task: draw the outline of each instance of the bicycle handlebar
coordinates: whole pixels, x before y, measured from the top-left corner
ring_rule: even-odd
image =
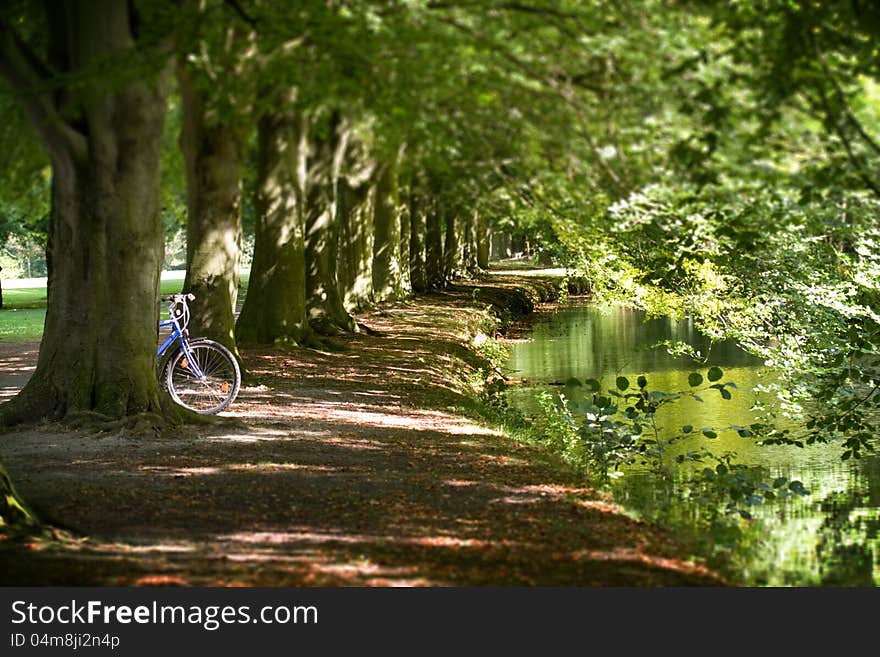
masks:
[[[161,296],[160,299],[162,301],[173,301],[177,302],[187,300],[194,300],[196,296],[191,293],[175,293],[177,294],[165,295]]]

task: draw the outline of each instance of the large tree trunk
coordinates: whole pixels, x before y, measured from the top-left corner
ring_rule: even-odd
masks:
[[[428,285],[425,258],[425,241],[426,225],[425,200],[421,195],[421,191],[414,182],[410,189],[410,199],[408,216],[410,221],[409,262],[410,280],[413,291],[419,293],[426,292]]]
[[[170,66],[153,75],[130,76],[123,81],[106,80],[89,67],[131,57],[135,48],[129,3],[110,0],[64,2],[49,17],[53,69],[82,76],[75,87],[53,95],[38,77],[42,71],[31,64],[33,57],[20,54],[22,47],[6,26],[0,25],[0,69],[23,95],[22,103],[48,149],[52,166],[52,205],[47,246],[48,296],[45,326],[36,371],[21,393],[0,412],[0,423],[92,412],[112,418],[147,412],[162,412],[155,369],[157,301],[164,234],[159,212],[159,164]]]
[[[192,312],[190,330],[193,335],[211,338],[223,344],[238,357],[234,332],[234,313],[238,294],[241,252],[241,179],[243,167],[243,135],[233,122],[219,120],[215,111],[209,107],[205,92],[198,88],[187,65],[183,63],[178,69],[183,111],[183,118],[180,142],[186,165],[188,200],[187,246],[187,271],[184,289],[196,296],[190,305]]]
[[[306,292],[307,314],[311,327],[317,332],[330,335],[343,331],[355,331],[357,327],[354,320],[345,309],[340,292],[337,275],[339,228],[336,211],[338,183],[342,163],[347,145],[348,129],[337,115],[330,118],[329,137],[309,139],[311,148],[305,179],[306,199]]]
[[[430,289],[444,288],[446,282],[443,263],[442,219],[441,202],[438,198],[434,198],[429,203],[426,215],[426,262],[427,284]]]
[[[373,187],[368,180],[354,186],[349,177],[345,176],[340,179],[337,212],[339,224],[339,262],[337,271],[340,291],[346,308],[352,310],[361,308],[368,304],[372,298],[372,288],[373,212]]]
[[[374,214],[374,238],[372,272],[373,291],[375,300],[399,299],[404,296],[400,258],[400,221],[398,211],[398,188],[397,163],[395,158],[384,166],[376,186],[376,196]]]
[[[247,293],[236,328],[237,339],[243,343],[271,343],[278,340],[300,342],[306,339],[310,331],[306,315],[306,297],[305,222],[301,183],[297,173],[304,168],[308,149],[301,119],[297,115],[271,114],[262,117],[258,124],[257,162],[255,199],[256,217],[254,255]]]

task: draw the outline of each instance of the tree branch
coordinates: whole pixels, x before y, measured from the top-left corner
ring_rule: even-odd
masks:
[[[245,22],[252,27],[256,28],[259,22],[256,18],[248,14],[237,0],[224,0],[224,4],[232,9],[236,15],[237,15]]]
[[[59,150],[77,158],[84,157],[87,150],[86,138],[65,121],[60,115],[53,99],[53,88],[50,82],[49,71],[20,38],[4,21],[0,20],[0,74],[7,79],[17,94],[26,115],[51,152],[60,154]]]

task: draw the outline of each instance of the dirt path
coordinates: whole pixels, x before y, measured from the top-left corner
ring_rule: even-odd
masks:
[[[472,381],[477,380],[477,361],[466,345],[486,325],[486,314],[475,308],[491,286],[517,284],[516,279],[502,279],[380,308],[357,318],[383,335],[359,335],[340,340],[338,352],[251,349],[242,352],[255,383],[243,389],[229,420],[214,428],[188,428],[177,436],[139,437],[69,432],[47,425],[0,434],[0,456],[21,492],[42,516],[86,538],[76,541],[40,542],[25,546],[0,543],[0,584],[101,585],[157,584],[298,586],[303,585],[683,585],[719,583],[713,575],[681,559],[682,549],[655,528],[635,521],[575,480],[571,473],[536,449],[523,447],[475,420]],[[0,388],[5,392],[24,382],[35,350],[0,349]]]

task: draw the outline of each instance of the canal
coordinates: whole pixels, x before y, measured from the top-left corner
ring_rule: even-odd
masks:
[[[801,418],[789,413],[762,386],[775,382],[775,376],[762,362],[730,343],[711,344],[689,320],[646,319],[642,312],[622,307],[563,306],[557,311],[539,316],[525,339],[514,341],[506,373],[524,384],[511,387],[507,395],[511,405],[530,417],[541,414],[538,396],[548,394],[559,403],[559,395],[577,406],[595,393],[574,381],[600,380],[604,391],[615,389],[618,376],[634,383],[644,375],[649,390],[670,393],[692,390],[688,377],[694,372],[705,374],[710,366],[721,367],[730,399],[704,384],[698,400],[686,395],[659,410],[655,419],[660,436],[675,436],[685,424],[696,429],[661,454],[662,468],[635,463],[623,466],[608,486],[617,501],[640,517],[662,525],[693,547],[696,553],[744,585],[843,585],[874,586],[880,583],[880,458],[874,456],[842,462],[840,445],[763,446],[730,427],[747,427],[773,411],[775,424],[797,432]],[[764,474],[767,480],[800,481],[809,493],[749,506],[748,516],[708,513],[713,501],[694,495],[691,483],[707,462],[678,462],[677,456],[705,449],[715,454],[736,453],[732,460]],[[698,363],[690,356],[672,355],[666,345],[685,344],[707,360]]]

